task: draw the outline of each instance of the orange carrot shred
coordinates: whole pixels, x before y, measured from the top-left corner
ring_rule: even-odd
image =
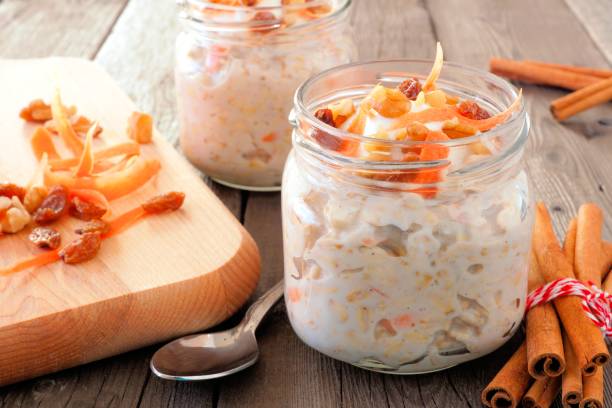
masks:
[[[95,162],[94,155],[92,148],[93,137],[97,130],[98,124],[94,123],[90,128],[86,135],[86,139],[83,151],[78,164],[73,174],[77,177],[82,177],[89,176],[92,174]]]
[[[137,155],[141,152],[138,143],[128,142],[127,143],[123,143],[104,148],[94,152],[95,161],[98,162],[103,159],[107,159],[122,155],[130,156],[133,155]],[[50,160],[49,165],[53,171],[68,170],[75,166],[77,166],[79,162],[79,157],[59,160]]]
[[[79,139],[70,122],[66,114],[66,110],[62,103],[59,91],[57,89],[51,105],[52,111],[53,119],[56,124],[58,132],[64,142],[71,151],[78,157],[83,152],[83,142]]]
[[[31,146],[33,150],[35,156],[37,160],[41,160],[44,153],[47,153],[48,158],[51,160],[56,160],[61,159],[56,149],[51,135],[47,129],[39,125],[35,130],[32,136],[31,141]]]
[[[7,268],[0,268],[0,276],[7,276],[30,268],[43,266],[48,265],[57,261],[60,259],[59,253],[60,249],[56,249],[56,250],[45,252],[19,262]]]
[[[138,206],[122,214],[109,222],[109,232],[103,235],[103,239],[109,238],[120,233],[128,228],[133,225],[148,214],[142,207],[143,206]]]

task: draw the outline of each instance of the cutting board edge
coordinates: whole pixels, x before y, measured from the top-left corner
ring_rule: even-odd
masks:
[[[0,350],[13,350],[5,356],[0,353],[3,368],[0,372],[0,387],[81,365],[205,329],[214,326],[234,314],[249,298],[257,286],[261,270],[260,254],[255,242],[241,225],[242,242],[235,254],[222,266],[216,270],[170,284],[99,301],[66,311],[56,312],[30,320],[3,327],[0,333]],[[65,325],[68,336],[58,337],[59,344],[53,343],[44,348],[32,347],[32,340],[48,338],[46,327],[59,327]],[[157,305],[160,301],[160,295],[172,302],[176,301],[176,307],[155,316],[147,315],[148,304],[154,298]],[[105,327],[97,327],[97,317],[104,312],[110,305],[117,317],[109,327],[107,318]],[[128,337],[112,337],[121,330],[133,333]],[[23,332],[21,341],[10,336],[13,331]],[[92,339],[91,334],[96,332],[96,326],[100,337]],[[202,317],[188,319],[189,315],[197,313]],[[194,284],[200,285],[201,289],[194,291]],[[150,323],[155,323],[156,330],[151,330]],[[20,358],[11,358],[11,354],[17,354]],[[202,295],[194,296],[202,290]],[[95,347],[96,353],[89,351]],[[80,350],[88,350],[86,354]]]

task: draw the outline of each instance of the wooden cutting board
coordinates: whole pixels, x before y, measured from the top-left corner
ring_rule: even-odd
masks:
[[[155,134],[154,144],[142,146],[142,156],[160,159],[163,168],[156,178],[131,195],[112,202],[113,213],[118,214],[161,192],[176,190],[186,192],[185,204],[180,211],[148,218],[121,234],[105,241],[96,259],[79,265],[69,266],[61,263],[0,278],[0,385],[19,381],[92,361],[212,326],[227,318],[245,302],[256,286],[260,269],[259,253],[253,240],[240,224],[207,187],[188,163],[161,135]],[[76,105],[81,113],[100,122],[105,131],[94,147],[126,140],[125,131],[128,117],[136,108],[133,103],[101,68],[87,60],[64,58],[31,60],[0,60],[0,182],[8,180],[25,184],[32,176],[36,163],[28,142],[34,126],[24,123],[18,116],[20,109],[33,99],[40,98],[50,101],[55,88],[59,86],[65,105]],[[40,252],[27,242],[28,229],[17,235],[0,237],[0,266],[6,266],[21,258]],[[78,220],[67,219],[58,224],[65,244],[73,238],[72,232]]]

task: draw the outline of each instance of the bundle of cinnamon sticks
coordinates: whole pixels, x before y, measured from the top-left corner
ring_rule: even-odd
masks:
[[[587,315],[583,309],[580,298],[576,296],[565,296],[531,308],[526,315],[526,339],[482,393],[482,402],[489,407],[516,407],[522,402],[524,407],[549,407],[561,391],[563,407],[604,408],[604,365],[611,359],[601,331]],[[593,283],[607,291],[612,291],[612,243],[602,240],[603,212],[594,204],[585,204],[581,206],[577,217],[569,224],[563,248],[558,242],[554,233],[550,216],[544,204],[538,203],[536,211],[528,287],[529,292],[557,279],[570,278]]]
[[[612,100],[612,70],[596,69],[592,68],[527,60],[520,61],[498,58],[491,58],[490,63],[490,71],[506,78],[536,84],[553,86],[575,91],[553,101],[550,106],[552,114],[559,120],[564,120],[578,113]]]

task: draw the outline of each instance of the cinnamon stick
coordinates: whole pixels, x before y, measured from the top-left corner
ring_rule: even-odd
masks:
[[[551,406],[559,392],[561,385],[561,378],[548,378],[544,378],[535,381],[526,394],[523,399],[523,408],[547,408]]]
[[[609,276],[609,272],[612,267],[612,242],[608,242],[604,241],[602,244],[603,264],[602,276],[602,280],[606,279],[607,276]]]
[[[587,67],[569,65],[530,60],[524,60],[523,62],[544,67],[558,69],[564,71],[587,75],[596,77],[604,79],[612,77],[612,70],[598,69]]]
[[[575,354],[566,334],[564,332],[563,337],[566,365],[566,369],[562,376],[562,403],[564,408],[578,408],[581,400],[582,400],[582,375],[580,367]]]
[[[604,408],[604,371],[603,367],[599,367],[593,376],[583,377],[583,398],[580,404],[580,408]]]
[[[580,73],[564,71],[554,68],[501,58],[491,58],[490,63],[490,71],[495,74],[514,80],[537,84],[554,86],[571,90],[578,90],[601,80],[601,78]]]
[[[580,112],[612,100],[612,76],[611,78],[600,80],[553,101],[550,106],[552,114],[559,120],[564,120]]]
[[[577,230],[577,219],[573,218],[567,228],[566,235],[563,246],[563,252],[566,258],[570,265],[574,265],[575,250]]]
[[[609,361],[610,356],[600,330],[587,316],[582,308],[581,299],[575,296],[564,296],[554,300],[555,307],[566,331],[584,375],[593,375],[597,365],[602,365]],[[536,218],[533,237],[534,250],[543,276],[547,282],[562,278],[575,278],[572,266],[565,257],[554,234],[549,213],[543,203],[538,203],[536,209]]]
[[[519,403],[527,390],[532,379],[528,373],[527,368],[527,353],[526,342],[523,342],[521,345],[504,366],[482,392],[481,397],[481,401],[485,406],[495,408],[515,408]]]
[[[556,377],[562,374],[566,366],[561,329],[556,311],[551,303],[546,303],[532,308],[527,314],[526,321],[526,336],[528,367],[529,374],[536,379],[544,379],[548,377]],[[541,274],[535,254],[531,253],[530,264],[528,279],[528,289],[529,293],[538,288],[545,285],[545,281]]]
[[[590,281],[601,288],[601,277],[604,267],[604,261],[602,253],[602,241],[601,237],[603,222],[603,213],[599,207],[592,203],[588,203],[581,206],[578,213],[576,237],[575,260],[574,269],[577,278],[585,283]]]

